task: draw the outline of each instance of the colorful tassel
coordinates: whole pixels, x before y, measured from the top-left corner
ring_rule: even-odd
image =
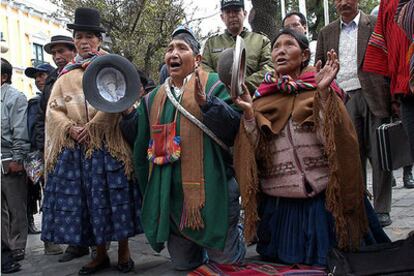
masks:
[[[163,156],[155,156],[154,151],[155,153],[155,147],[153,139],[152,138],[149,142],[149,146],[147,152],[147,159],[153,163],[157,165],[162,165],[175,162],[176,161],[180,159],[181,153],[181,140],[180,136],[175,136],[173,140],[167,146],[167,152],[169,153]]]

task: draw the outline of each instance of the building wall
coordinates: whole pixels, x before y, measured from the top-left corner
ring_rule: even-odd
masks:
[[[29,99],[36,94],[37,88],[35,87],[34,80],[27,78],[24,74],[25,68],[33,66],[35,55],[33,50],[34,44],[41,45],[39,48],[43,51],[43,56],[45,62],[48,62],[55,67],[51,56],[42,50],[44,45],[50,41],[50,37],[57,34],[64,34],[68,35],[66,28],[66,22],[55,18],[51,16],[50,7],[51,4],[44,0],[45,4],[43,9],[40,5],[34,5],[29,1],[7,1],[1,0],[0,19],[0,28],[3,40],[2,44],[8,48],[8,52],[2,53],[2,57],[6,59],[12,64],[14,69],[12,82],[15,87],[26,94]]]

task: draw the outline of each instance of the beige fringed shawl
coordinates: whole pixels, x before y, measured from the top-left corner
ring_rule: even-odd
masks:
[[[112,114],[101,112],[96,110],[90,105],[86,103],[82,87],[83,69],[78,68],[71,71],[59,77],[54,86],[49,101],[46,116],[46,124],[45,165],[47,172],[51,172],[55,166],[59,153],[65,148],[74,148],[76,143],[69,135],[69,128],[76,125],[85,127],[89,134],[90,140],[86,147],[86,156],[90,156],[95,149],[105,148],[113,157],[124,162],[126,176],[131,177],[133,172],[133,166],[131,156],[131,149],[123,137],[119,126],[119,122],[121,118],[121,114]]]
[[[255,115],[260,134],[263,138],[265,132],[276,134],[286,123],[290,116],[297,122],[313,121],[316,128],[321,128],[325,142],[325,150],[328,160],[330,172],[329,180],[326,192],[326,208],[333,216],[335,220],[336,234],[339,247],[343,249],[353,249],[358,247],[363,236],[367,229],[367,220],[364,205],[364,188],[359,153],[359,149],[355,130],[344,106],[334,92],[329,94],[322,108],[320,94],[316,91],[302,94],[298,96],[278,94],[267,96],[254,101]],[[242,198],[242,205],[245,211],[245,237],[247,241],[252,240],[256,233],[256,225],[259,219],[257,210],[260,193],[256,155],[256,150],[249,140],[242,119],[239,133],[235,141],[234,158],[236,174]],[[320,117],[313,114],[323,114],[323,125],[320,121]]]

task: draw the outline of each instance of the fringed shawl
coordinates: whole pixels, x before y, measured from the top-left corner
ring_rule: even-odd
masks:
[[[276,133],[281,130],[289,118],[300,123],[313,122],[318,132],[323,133],[325,144],[325,152],[328,159],[330,171],[329,181],[326,191],[326,208],[333,216],[335,220],[336,233],[339,247],[343,249],[353,249],[358,247],[363,236],[367,230],[367,220],[363,202],[364,196],[364,188],[357,136],[354,127],[340,98],[332,90],[322,106],[320,95],[316,90],[300,94],[299,96],[282,94],[275,94],[257,99],[254,103],[255,115],[261,138],[270,132]],[[245,237],[247,241],[252,240],[256,233],[256,225],[259,219],[257,211],[260,190],[256,156],[257,152],[248,137],[242,119],[240,130],[235,142],[234,159],[236,174],[242,198],[242,205],[245,211]],[[322,114],[322,123],[319,116],[313,114]],[[272,109],[268,108],[273,105]]]
[[[53,171],[59,153],[65,148],[74,148],[76,143],[69,135],[69,130],[71,126],[83,126],[87,129],[90,139],[89,143],[84,146],[87,158],[91,155],[94,149],[106,149],[115,158],[122,161],[125,167],[125,172],[128,177],[132,177],[133,167],[131,156],[131,149],[123,137],[119,127],[119,122],[121,118],[121,114],[111,114],[98,111],[86,102],[82,87],[83,69],[79,68],[70,71],[60,77],[56,82],[53,88],[48,104],[46,119],[46,135],[45,156],[46,168],[47,172]]]

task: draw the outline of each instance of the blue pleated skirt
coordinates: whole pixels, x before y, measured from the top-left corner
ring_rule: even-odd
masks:
[[[263,195],[259,207],[259,214],[260,220],[257,233],[258,237],[257,252],[263,257],[268,260],[290,264],[298,263],[311,265],[326,266],[326,257],[329,250],[337,244],[335,232],[335,226],[333,216],[325,209],[325,195],[322,193],[313,198],[303,199],[279,198]],[[375,213],[369,201],[365,197],[365,205],[369,223],[369,232],[361,243],[361,245],[368,245],[376,243],[389,242],[390,240],[382,229],[379,223]]]
[[[53,172],[48,175],[44,195],[41,239],[59,244],[65,244],[87,246],[104,244],[109,241],[119,241],[143,232],[140,219],[141,197],[136,183],[128,180],[124,172],[124,167],[122,162],[115,159],[105,150],[95,150],[90,158],[86,158],[83,150],[79,146],[74,149],[64,149],[59,156]]]

